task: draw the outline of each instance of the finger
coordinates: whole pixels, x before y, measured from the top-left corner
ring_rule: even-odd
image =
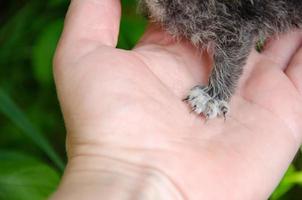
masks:
[[[293,32],[290,32],[284,35],[276,36],[270,39],[269,40],[266,44],[262,53],[261,53],[267,61],[268,60],[274,63],[275,64],[283,70],[287,67],[291,59],[294,54],[298,49],[300,45],[302,40],[302,36],[301,32],[297,31]]]
[[[302,46],[295,55],[289,65],[285,72],[293,83],[300,93],[302,94]]]
[[[62,37],[64,44],[75,46],[79,43],[91,44],[96,45],[106,45],[114,47],[117,44],[121,11],[120,0],[72,0],[66,17],[64,30]]]

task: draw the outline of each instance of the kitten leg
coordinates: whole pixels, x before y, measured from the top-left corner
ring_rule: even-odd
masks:
[[[239,79],[241,75],[247,58],[250,52],[253,47],[253,37],[246,37],[246,39],[244,40],[236,38],[238,40],[233,40],[216,45],[214,56],[214,63],[215,63],[210,76],[208,86],[196,86],[191,89],[186,99],[185,99],[196,113],[201,114],[210,119],[218,117],[225,117],[229,110],[228,104],[231,98],[234,93]]]

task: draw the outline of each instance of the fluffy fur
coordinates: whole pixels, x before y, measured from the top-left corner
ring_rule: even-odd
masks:
[[[201,113],[209,118],[213,118],[217,116],[224,116],[228,111],[227,103],[230,99],[235,90],[239,78],[242,73],[247,57],[254,46],[256,41],[261,37],[268,37],[274,34],[285,32],[293,28],[302,28],[302,4],[301,0],[140,0],[140,4],[146,14],[153,20],[162,24],[165,29],[175,36],[185,37],[198,47],[204,47],[210,44],[214,44],[214,65],[207,86],[198,86],[193,88],[186,99],[197,113]],[[203,100],[197,101],[199,99]]]

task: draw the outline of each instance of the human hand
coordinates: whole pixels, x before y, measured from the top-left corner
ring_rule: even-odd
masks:
[[[135,48],[131,51],[116,49],[120,16],[120,4],[118,0],[73,0],[68,13],[63,34],[56,53],[54,71],[57,88],[67,130],[67,149],[69,161],[61,184],[53,199],[136,199],[176,199],[180,198],[193,199],[266,199],[278,183],[293,158],[301,143],[302,129],[302,78],[302,36],[301,32],[291,33],[269,43],[261,54],[254,51],[250,57],[236,94],[231,101],[231,113],[226,120],[216,119],[205,122],[204,118],[191,113],[188,106],[182,100],[192,86],[206,82],[211,62],[207,53],[198,51],[185,41],[176,41],[155,25],[151,25]]]

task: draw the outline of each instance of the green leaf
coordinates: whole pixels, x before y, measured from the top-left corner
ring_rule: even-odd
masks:
[[[43,85],[48,85],[52,83],[53,82],[52,75],[52,60],[63,26],[63,19],[60,19],[50,24],[43,30],[41,35],[37,40],[36,44],[33,49],[33,53],[32,57],[33,67],[34,74],[37,80]]]
[[[286,177],[285,181],[289,183],[296,184],[302,186],[302,172],[300,171],[301,172],[297,172],[293,173],[287,177]]]
[[[29,156],[25,154],[19,152],[6,150],[4,149],[0,149],[0,162],[3,161],[12,160],[16,161],[27,160],[37,160],[31,156]]]
[[[35,17],[35,13],[38,9],[38,1],[28,1],[24,6],[19,9],[15,14],[0,27],[0,45],[2,50],[0,52],[0,65],[12,60],[16,59],[20,59],[20,57],[26,55],[28,50],[24,48],[31,35],[33,21],[39,20],[41,18],[33,20]]]
[[[135,6],[137,4],[137,0],[122,0],[121,3],[123,7],[131,6]]]
[[[11,200],[43,200],[47,198],[56,188],[59,182],[60,178],[58,174],[55,170],[32,157],[20,153],[14,152],[10,152],[0,151],[0,199]]]
[[[6,116],[18,127],[22,130],[25,135],[32,139],[32,140],[41,150],[45,152],[48,156],[54,163],[57,167],[63,171],[64,165],[62,160],[61,159],[54,150],[46,139],[34,126],[28,119],[25,115],[19,108],[4,91],[0,88],[0,112],[1,112]]]
[[[67,2],[69,1],[67,0],[49,0],[48,3],[50,6],[55,6],[62,5]]]
[[[262,52],[266,41],[266,38],[262,36],[260,36],[260,37],[256,43],[256,51],[260,53]]]
[[[120,30],[119,41],[117,47],[123,49],[131,49],[137,42],[141,36],[144,32],[146,25],[146,19],[145,21],[142,17],[134,16],[136,15],[132,16],[129,16],[122,18],[121,23]]]

